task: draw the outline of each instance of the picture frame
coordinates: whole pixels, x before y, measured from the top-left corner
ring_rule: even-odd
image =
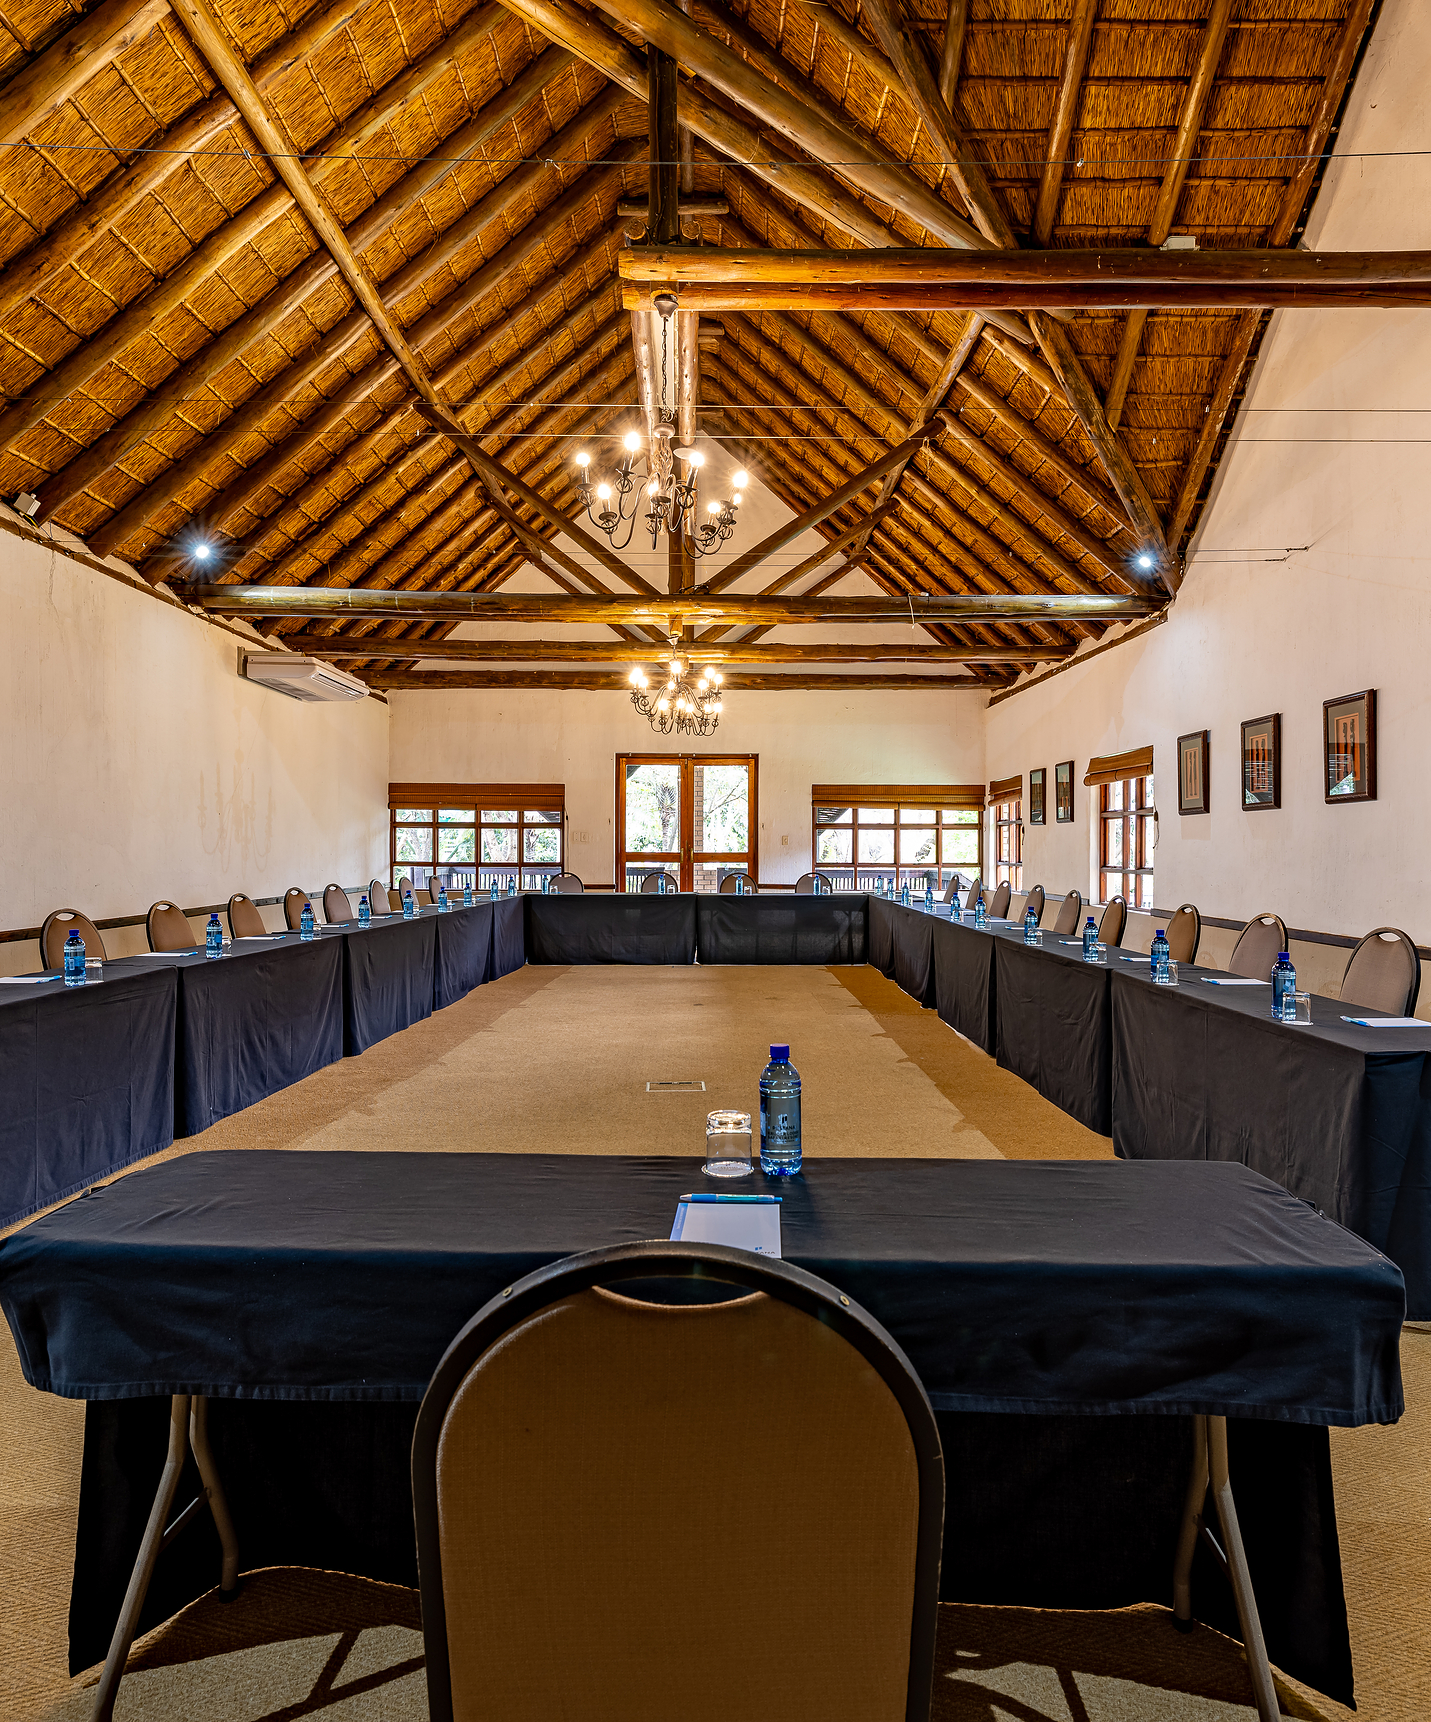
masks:
[[[1329,806],[1377,799],[1376,770],[1376,689],[1370,689],[1325,701],[1323,707],[1324,799]]]
[[[1042,826],[1046,824],[1046,768],[1034,768],[1029,771],[1029,824]]]
[[[1281,713],[1275,713],[1241,723],[1241,804],[1244,812],[1281,808]]]
[[[1178,808],[1180,815],[1197,815],[1209,812],[1208,792],[1210,759],[1210,730],[1205,729],[1180,736],[1177,740],[1178,780]]]
[[[1072,823],[1074,818],[1073,793],[1073,781],[1074,761],[1070,760],[1055,765],[1055,818],[1057,823]]]

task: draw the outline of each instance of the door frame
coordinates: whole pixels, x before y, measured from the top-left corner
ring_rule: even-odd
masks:
[[[617,893],[625,893],[627,865],[624,788],[626,764],[677,763],[680,769],[678,852],[648,852],[649,862],[663,862],[676,871],[680,891],[691,891],[694,887],[694,869],[698,862],[719,861],[741,858],[694,850],[694,770],[697,765],[743,764],[749,767],[748,818],[749,842],[746,867],[758,885],[758,805],[759,755],[754,753],[686,753],[634,751],[615,755],[614,888]]]

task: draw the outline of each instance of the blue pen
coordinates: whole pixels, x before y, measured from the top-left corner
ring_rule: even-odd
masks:
[[[681,1196],[678,1201],[686,1203],[708,1204],[721,1203],[750,1204],[779,1204],[782,1200],[780,1196],[695,1193]]]

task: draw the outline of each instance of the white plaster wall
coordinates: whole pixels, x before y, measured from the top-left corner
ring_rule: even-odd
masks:
[[[237,637],[57,554],[0,534],[0,806],[0,928],[36,927],[53,907],[75,906],[97,920],[142,912],[165,896],[186,906],[225,901],[237,889],[256,897],[280,894],[293,883],[320,890],[327,881],[363,882],[387,864],[388,708],[373,698],[341,704],[303,704],[239,678]],[[32,968],[35,946],[0,943],[0,972]]]
[[[1431,427],[1431,311],[1279,312],[1270,329],[1182,589],[1167,622],[1141,638],[992,707],[987,718],[987,766],[991,778],[1044,766],[1063,759],[1076,759],[1076,822],[1025,830],[1025,882],[1090,889],[1090,794],[1080,783],[1088,757],[1153,743],[1161,809],[1155,896],[1160,907],[1193,900],[1208,914],[1241,919],[1268,908],[1301,927],[1353,936],[1387,922],[1431,943],[1424,883],[1431,817],[1424,766],[1431,729],[1426,663],[1431,636],[1431,488],[1426,473]],[[1410,0],[1389,0],[1356,86],[1306,241],[1315,249],[1395,249],[1431,246],[1431,158],[1391,155],[1425,133],[1431,74],[1431,10]],[[1322,701],[1367,687],[1378,688],[1379,796],[1371,804],[1326,806],[1322,778]],[[1284,748],[1281,810],[1243,813],[1238,796],[1240,722],[1280,710]],[[1203,727],[1211,729],[1211,814],[1181,819],[1176,812],[1175,737]]]

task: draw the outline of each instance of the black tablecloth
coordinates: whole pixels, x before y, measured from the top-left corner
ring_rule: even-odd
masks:
[[[341,938],[345,948],[344,1017],[344,1050],[349,1056],[360,1054],[374,1044],[431,1015],[434,1003],[437,932],[438,910],[427,910],[409,922],[400,916],[374,921],[368,930],[325,934],[324,938]]]
[[[493,905],[492,951],[487,979],[494,980],[520,969],[527,962],[525,896],[496,899]]]
[[[939,1409],[951,1474],[947,1594],[1089,1607],[1165,1594],[1186,1467],[1186,1425],[1167,1414],[1202,1409],[1254,1420],[1234,1427],[1234,1463],[1252,1565],[1273,1658],[1326,1690],[1351,1695],[1325,1432],[1310,1425],[1392,1420],[1399,1412],[1400,1275],[1376,1253],[1241,1166],[829,1160],[782,1186],[785,1255],[847,1289],[885,1323],[910,1355]],[[487,1297],[522,1273],[578,1248],[667,1232],[677,1197],[698,1176],[694,1160],[253,1151],[189,1156],[88,1194],[0,1245],[0,1293],[30,1381],[91,1402],[71,1626],[74,1667],[96,1659],[112,1623],[163,1452],[161,1395],[180,1389],[214,1393],[214,1438],[237,1511],[246,1565],[297,1559],[412,1582],[404,1480],[413,1404],[450,1336]],[[146,1623],[213,1582],[209,1547],[198,1535],[164,1555]],[[1225,1598],[1200,1581],[1198,1613],[1230,1626]],[[1130,1414],[1093,1436],[1075,1411]],[[1073,1500],[1069,1466],[1091,1468]]]
[[[897,905],[883,897],[870,892],[867,896],[867,962],[889,978],[894,977],[893,936],[894,917]]]
[[[683,965],[694,961],[696,948],[695,895],[675,892],[572,895],[530,893],[526,898],[526,960],[534,964],[628,964]]]
[[[1024,945],[1022,929],[990,934],[994,956],[997,1033],[996,1054],[999,1065],[1014,1072],[1068,1114],[1103,1136],[1111,1132],[1111,1021],[1109,1005],[1109,965],[1084,962],[1079,946],[1063,946],[1055,933],[1044,932],[1042,946]]]
[[[490,899],[480,899],[470,907],[453,906],[449,911],[436,913],[436,942],[434,958],[434,1009],[442,1009],[454,1003],[487,980],[491,960],[494,906]]]
[[[177,987],[172,967],[112,975],[100,984],[67,989],[60,980],[0,989],[0,1226],[12,1222],[168,1145],[174,1136],[175,1031]]]
[[[703,964],[847,965],[865,963],[867,943],[865,895],[861,893],[795,895],[786,893],[776,895],[703,893],[696,896],[696,959]]]
[[[1199,978],[1213,972],[1184,966],[1178,988],[1155,987],[1144,965],[1114,961],[1112,983],[1112,1129],[1115,1151],[1125,1158],[1236,1161],[1263,1173],[1386,1252],[1405,1273],[1410,1317],[1431,1320],[1431,1030],[1369,1030],[1345,1023],[1342,1014],[1378,1015],[1319,996],[1312,1000],[1313,1024],[1299,1027],[1270,1020],[1270,987],[1217,988]]]
[[[931,937],[934,972],[935,1007],[941,1020],[991,1055],[997,1045],[996,988],[993,941],[988,934],[951,918],[935,918]]]

